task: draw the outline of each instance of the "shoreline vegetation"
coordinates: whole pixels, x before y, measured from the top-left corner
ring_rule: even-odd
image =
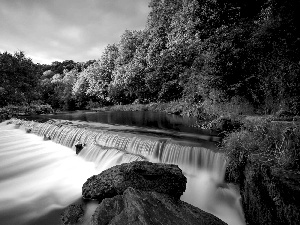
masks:
[[[46,104],[30,104],[26,105],[10,105],[0,108],[0,122],[5,121],[3,120],[8,120],[14,117],[19,116],[31,115],[42,114],[46,114],[53,113],[54,111],[50,105]]]

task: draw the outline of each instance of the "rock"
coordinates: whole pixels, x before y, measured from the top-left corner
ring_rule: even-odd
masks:
[[[51,140],[51,137],[46,135],[44,135],[43,140],[46,141]]]
[[[32,131],[32,129],[31,128],[27,128],[26,126],[25,131],[27,133],[31,133]]]
[[[76,154],[79,154],[84,147],[85,145],[86,144],[78,143],[76,145],[75,143]]]
[[[71,205],[67,207],[61,215],[61,220],[64,225],[74,225],[78,223],[79,225],[82,221],[82,217],[83,219],[84,212],[83,208],[81,204],[77,205]]]
[[[136,162],[126,163],[107,169],[98,175],[94,175],[85,182],[82,189],[82,196],[86,199],[96,199],[101,202],[104,198],[110,198],[122,194],[129,187],[146,191],[155,191],[155,192],[167,194],[177,199],[182,195],[186,188],[186,177],[182,173],[181,169],[176,165],[170,165],[157,163],[153,163],[145,161],[134,161]]]
[[[106,199],[103,200],[96,210],[91,220],[91,225],[109,224],[110,225],[130,225],[132,224],[137,225],[141,224],[146,225],[188,225],[223,225],[227,224],[213,215],[203,211],[189,204],[171,197],[165,194],[154,192],[141,191],[130,187],[122,195],[118,195],[112,198]]]
[[[254,158],[249,158],[237,165],[230,165],[231,168],[228,173],[227,180],[229,182],[233,182],[239,184],[243,210],[247,224],[268,225],[296,225],[300,224],[300,200],[298,196],[300,196],[300,175],[298,171],[287,170],[283,168],[263,164]]]

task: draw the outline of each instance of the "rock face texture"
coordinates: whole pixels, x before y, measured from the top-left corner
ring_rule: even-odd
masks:
[[[136,189],[147,191],[153,191],[166,194],[178,199],[182,195],[186,188],[186,177],[182,173],[181,169],[176,165],[172,165],[160,164],[143,161],[135,161],[137,162],[127,163],[113,167],[102,172],[101,174],[93,176],[84,183],[82,190],[82,196],[86,199],[97,199],[100,203],[105,198],[110,198],[122,194],[128,187],[132,187]]]
[[[225,223],[216,217],[197,208],[189,204],[173,198],[165,194],[137,190],[133,188],[129,187],[122,195],[118,195],[112,198],[104,199],[95,211],[90,224],[93,225],[105,224],[114,225],[134,224],[153,225],[159,224],[168,225],[208,225],[206,224],[215,225],[225,225]]]
[[[185,190],[187,181],[180,168],[176,165],[171,165],[152,163],[145,161],[137,161],[116,166],[104,171],[100,175],[93,176],[86,181],[82,189],[82,194],[85,199],[95,199],[99,201],[99,205],[88,222],[92,225],[189,225],[227,225],[225,223],[213,215],[205,212],[179,199]],[[61,217],[64,224],[73,224],[79,225],[82,217],[81,206],[70,206]]]
[[[245,185],[241,192],[242,200],[246,221],[250,224],[279,225],[295,225],[300,223],[300,204],[299,200],[300,192],[300,175],[290,171],[277,170],[277,169],[266,166],[258,166],[254,164],[245,166]]]
[[[239,165],[232,165],[228,169],[226,179],[229,182],[233,182],[239,184],[243,208],[247,224],[252,225],[296,225],[300,224],[300,174],[294,171],[286,170],[282,168],[271,167],[268,165],[261,164],[254,160],[245,158]]]
[[[66,210],[62,213],[61,218],[62,224],[67,225],[71,225],[80,224],[82,218],[84,214],[84,209],[83,211],[82,205],[69,205]]]

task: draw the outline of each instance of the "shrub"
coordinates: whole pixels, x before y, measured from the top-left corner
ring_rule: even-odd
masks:
[[[236,118],[224,117],[221,116],[208,122],[201,125],[202,130],[203,129],[206,129],[213,130],[219,133],[219,135],[223,136],[227,134],[240,129],[242,125],[242,124],[240,120]]]
[[[90,100],[87,104],[85,108],[88,109],[93,109],[102,107],[105,105],[101,102],[97,102]]]
[[[246,122],[243,129],[240,131],[234,132],[225,137],[222,144],[222,149],[228,157],[230,163],[236,164],[240,162],[242,157],[254,157],[262,163],[285,168],[286,169],[300,169],[300,126],[295,124],[287,123],[276,123],[261,119],[263,120],[252,122]]]
[[[21,106],[13,105],[9,105],[2,108],[0,108],[0,112],[2,116],[7,115],[6,117],[11,117],[19,115],[30,114],[44,114],[53,113],[53,111],[54,111],[50,105],[46,104],[32,104],[28,105],[19,105]]]
[[[210,115],[218,117],[222,116],[226,117],[230,117],[240,115],[253,115],[255,110],[254,109],[252,105],[245,99],[241,97],[237,96],[228,99],[224,93],[220,92],[221,91],[212,90],[209,95],[209,97],[205,99],[202,103],[201,107],[203,108],[203,112]]]

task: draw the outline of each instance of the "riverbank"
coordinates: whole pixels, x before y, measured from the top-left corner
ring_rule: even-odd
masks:
[[[93,108],[90,110],[99,111],[147,111],[160,112],[164,112],[169,114],[173,114],[182,116],[195,117],[199,117],[200,113],[199,109],[196,105],[192,105],[185,102],[177,101],[171,101],[173,102],[163,103],[159,103],[139,104],[117,105],[103,107],[97,108]]]
[[[46,104],[31,104],[29,105],[10,105],[0,108],[0,122],[10,119],[14,117],[22,115],[22,116],[26,115],[39,114],[44,114],[53,113],[54,111],[50,105]]]
[[[248,118],[239,130],[227,134],[222,143],[220,150],[224,152],[227,157],[229,162],[226,171],[226,182],[234,183],[238,185],[240,190],[242,204],[247,224],[260,224],[279,225],[288,224],[295,225],[300,223],[300,185],[300,128],[299,121],[285,122],[272,120],[269,118]]]

